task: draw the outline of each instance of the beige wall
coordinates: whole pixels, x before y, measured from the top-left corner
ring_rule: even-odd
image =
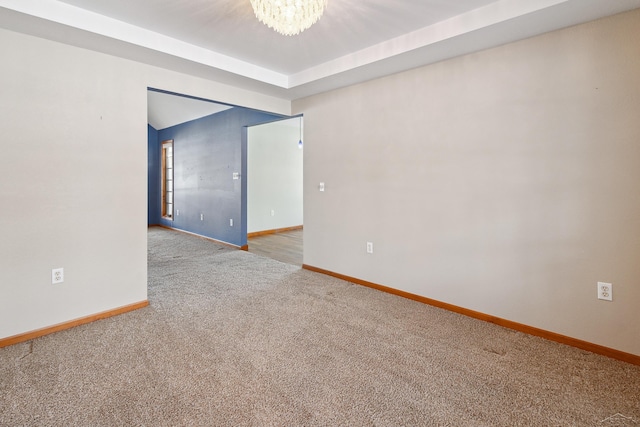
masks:
[[[301,118],[294,118],[255,126],[248,127],[247,152],[247,232],[252,233],[298,226],[303,225],[303,151],[298,144],[301,134]]]
[[[314,266],[624,351],[640,355],[640,101],[640,10],[620,15],[294,102],[293,113],[305,113],[305,207],[304,263]],[[597,281],[613,282],[614,302],[596,300]],[[374,242],[374,255],[366,255],[365,242]],[[318,182],[326,182],[326,192],[317,191]]]
[[[290,102],[268,97],[125,60],[0,29],[0,128],[2,132],[2,167],[0,231],[0,339],[144,300],[147,296],[146,274],[147,160],[147,86],[154,87],[286,114],[290,113]],[[51,268],[65,268],[65,283],[51,285]]]

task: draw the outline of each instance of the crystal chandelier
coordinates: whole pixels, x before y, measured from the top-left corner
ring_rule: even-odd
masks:
[[[258,20],[262,22],[279,33],[287,36],[296,35],[310,27],[319,20],[327,6],[327,0],[250,0],[253,9]]]

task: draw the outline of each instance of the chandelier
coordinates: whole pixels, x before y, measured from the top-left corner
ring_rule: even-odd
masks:
[[[258,20],[279,33],[287,36],[296,35],[307,29],[319,20],[327,6],[327,0],[250,0],[253,9]]]

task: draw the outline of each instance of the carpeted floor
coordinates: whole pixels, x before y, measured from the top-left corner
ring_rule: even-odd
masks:
[[[232,250],[200,238],[156,227],[149,230],[149,307],[0,350],[0,426],[469,426],[640,426],[640,367],[624,363],[311,272],[250,253]]]

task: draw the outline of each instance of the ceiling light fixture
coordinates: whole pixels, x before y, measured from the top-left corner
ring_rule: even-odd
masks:
[[[327,6],[327,0],[250,0],[251,5],[258,20],[279,33],[287,36],[296,35],[307,29],[319,20]]]

